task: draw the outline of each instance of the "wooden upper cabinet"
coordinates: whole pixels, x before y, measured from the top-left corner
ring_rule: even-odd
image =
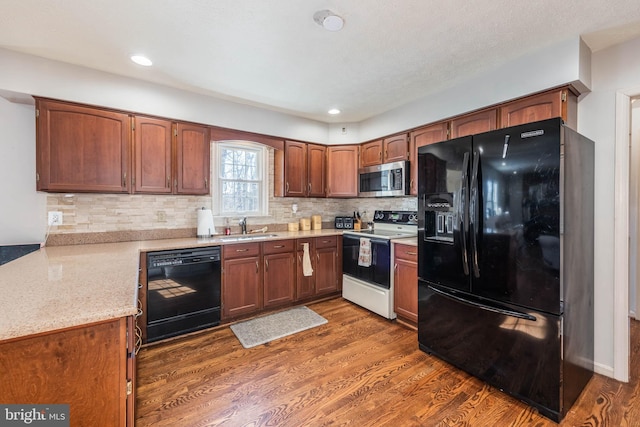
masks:
[[[134,178],[133,187],[135,193],[172,193],[172,188],[171,184],[172,178],[172,122],[168,120],[138,116],[134,116]]]
[[[322,145],[312,144],[307,144],[308,186],[308,197],[325,197],[326,179],[326,147]]]
[[[125,193],[129,191],[129,156],[131,144],[130,120],[128,115],[123,113],[47,100],[36,99],[37,121],[37,189],[42,191],[61,192],[86,192]]]
[[[417,156],[418,148],[427,145],[446,140],[448,135],[448,122],[441,122],[424,127],[411,132],[409,138],[410,166],[410,173],[411,177],[410,182],[410,195],[417,195],[417,185],[418,177]]]
[[[466,115],[451,120],[450,125],[450,137],[451,139],[485,132],[497,129],[497,109],[489,109]]]
[[[182,194],[204,195],[209,194],[210,190],[209,182],[210,178],[210,136],[208,127],[199,125],[179,122],[175,124],[176,148],[176,166],[175,193]]]
[[[562,88],[510,102],[500,107],[500,127],[503,128],[557,117],[561,117],[569,127],[575,129],[577,122],[577,98],[571,91],[566,88]]]
[[[382,164],[383,140],[378,140],[367,143],[361,144],[360,167],[365,167],[372,166]]]
[[[325,177],[326,147],[322,145],[291,141],[285,141],[284,151],[276,150],[274,154],[274,196],[279,197],[325,197]]]
[[[327,189],[326,193],[327,197],[357,197],[358,193],[358,162],[359,145],[343,145],[341,146],[327,146]]]
[[[285,188],[284,195],[290,197],[304,197],[307,195],[308,187],[307,148],[307,144],[302,142],[289,141],[285,141],[284,163],[285,183]]]
[[[383,141],[383,163],[387,163],[392,162],[409,160],[409,153],[408,146],[407,133],[401,134],[386,138]]]

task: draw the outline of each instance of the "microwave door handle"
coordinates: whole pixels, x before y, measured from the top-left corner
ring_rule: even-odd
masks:
[[[394,188],[393,185],[393,174],[391,170],[387,171],[387,190],[391,190]]]

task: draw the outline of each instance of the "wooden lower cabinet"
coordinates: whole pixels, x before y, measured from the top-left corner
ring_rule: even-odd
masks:
[[[296,299],[299,300],[340,291],[342,286],[342,257],[341,236],[336,235],[311,238],[297,239],[296,243],[297,251],[297,294]],[[304,253],[303,246],[305,243],[309,244],[309,260],[314,272],[309,276],[305,276],[303,269],[303,261]]]
[[[133,319],[124,317],[117,319],[0,342],[0,370],[2,377],[0,384],[0,401],[4,404],[70,404],[70,426],[129,426],[133,427],[133,416],[135,361],[131,360],[135,354],[131,344],[134,331],[127,329],[133,326]]]
[[[418,297],[417,250],[417,246],[394,243],[394,311],[399,318],[410,321],[412,323],[417,324],[418,318]]]
[[[315,239],[313,238],[296,239],[296,246],[297,250],[296,255],[296,299],[303,299],[314,296],[316,292],[316,279],[315,244]],[[308,245],[308,250],[309,262],[313,271],[311,274],[306,276],[304,273],[303,265],[305,253],[304,248],[305,243]]]
[[[223,246],[222,298],[222,318],[226,319],[256,312],[262,308],[262,284],[260,252],[260,243],[242,243]]]
[[[264,307],[266,308],[293,302],[295,297],[295,276],[296,272],[294,246],[294,240],[278,240],[263,243],[263,283]]]
[[[316,294],[322,294],[336,292],[341,289],[341,283],[342,269],[340,253],[338,246],[338,236],[327,236],[329,237],[316,238],[315,246],[316,268]]]

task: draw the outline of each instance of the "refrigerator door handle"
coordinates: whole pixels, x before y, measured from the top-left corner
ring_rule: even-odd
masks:
[[[466,199],[468,188],[467,181],[468,183],[468,174],[469,152],[465,152],[463,157],[462,174],[458,194],[457,214],[459,223],[461,224],[461,252],[463,269],[465,276],[470,276],[469,267],[467,245],[466,243],[467,239],[466,235],[467,231],[467,218],[465,215],[466,204],[464,202]]]
[[[478,219],[478,174],[479,160],[480,156],[478,152],[473,152],[473,165],[471,181],[470,195],[469,218],[472,235],[470,236],[471,244],[471,254],[474,276],[479,279],[480,275],[478,257]]]
[[[532,321],[537,321],[536,317],[526,313],[510,309],[497,303],[484,300],[476,300],[469,296],[462,297],[438,288],[428,285],[428,288],[439,295],[467,305],[488,311],[509,316]]]

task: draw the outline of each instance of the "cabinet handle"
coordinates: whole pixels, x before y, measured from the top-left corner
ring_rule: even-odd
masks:
[[[380,151],[379,154],[379,160],[383,159],[382,158],[382,151]]]
[[[122,183],[123,187],[126,187],[126,177],[127,175],[125,171],[123,175],[123,179]]]
[[[265,260],[265,271],[269,271],[268,270],[269,265],[268,260]]]
[[[171,184],[170,182],[170,178],[171,177],[167,176],[167,182],[166,187],[169,188],[170,188]]]
[[[283,245],[274,245],[274,248],[282,248],[285,246]]]
[[[255,262],[256,266],[256,274],[260,273],[259,272],[259,265],[258,261]]]
[[[413,188],[413,184],[414,180],[412,179],[411,178],[409,187],[410,189]]]
[[[208,180],[206,177],[204,180],[205,189],[206,187],[208,190]]]
[[[287,180],[285,187],[285,193],[286,195],[289,191],[289,183]]]
[[[417,252],[406,251],[405,253],[408,255],[412,255],[413,256],[417,255]]]
[[[236,252],[246,252],[249,250],[247,249],[236,249]]]
[[[308,192],[310,195],[312,188],[312,187],[311,183],[308,183]]]
[[[387,159],[388,157],[388,150],[385,150],[385,153],[384,158]]]

